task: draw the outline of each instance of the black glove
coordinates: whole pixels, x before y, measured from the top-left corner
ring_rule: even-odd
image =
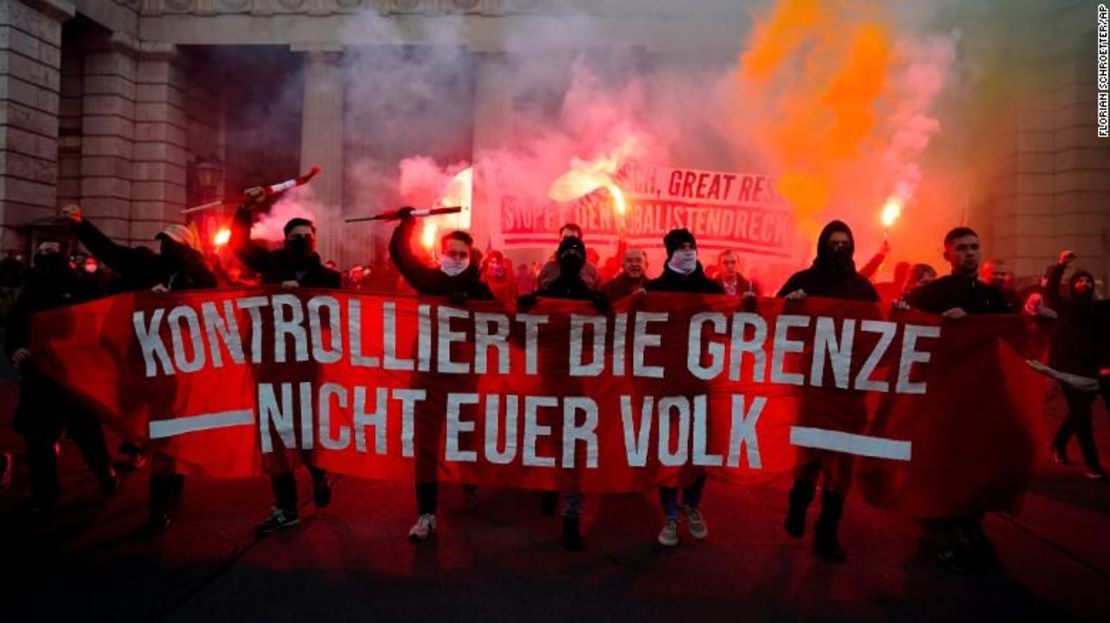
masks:
[[[592,303],[596,310],[604,314],[610,310],[610,304],[607,298],[603,294],[597,293],[592,300]]]
[[[518,297],[517,306],[518,311],[522,311],[526,312],[533,308],[539,300],[535,294],[529,294]]]
[[[468,299],[467,293],[462,291],[457,291],[450,294],[448,298],[449,303],[456,306],[464,306]]]
[[[412,214],[416,209],[410,206],[406,206],[397,210],[397,215],[399,219],[404,220],[408,220],[413,218]]]

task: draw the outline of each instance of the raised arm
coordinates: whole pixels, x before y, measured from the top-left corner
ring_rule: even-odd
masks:
[[[269,272],[272,254],[259,243],[250,238],[250,232],[253,222],[253,214],[249,207],[241,206],[236,212],[231,225],[231,235],[229,241],[229,247],[240,261],[256,273],[263,274]]]
[[[402,218],[392,235],[389,247],[390,256],[398,270],[410,286],[418,289],[417,285],[426,282],[429,275],[433,270],[422,263],[411,250],[411,239],[416,227],[416,221],[411,216]]]

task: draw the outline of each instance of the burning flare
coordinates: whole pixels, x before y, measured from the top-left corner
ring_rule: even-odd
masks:
[[[213,243],[215,247],[221,247],[225,245],[230,241],[231,233],[230,229],[227,227],[221,227],[215,234],[213,238]]]
[[[886,201],[881,212],[881,220],[885,228],[890,228],[902,213],[904,202],[904,198],[897,196],[891,196]]]
[[[421,241],[424,248],[430,252],[433,250],[435,244],[438,227],[432,218],[427,218],[423,228]]]
[[[628,208],[622,189],[614,182],[613,178],[625,163],[636,151],[636,137],[628,137],[610,153],[592,161],[587,161],[577,158],[572,158],[569,171],[556,179],[549,189],[547,197],[558,202],[568,202],[577,200],[601,188],[605,188],[612,199],[614,211],[622,217]]]

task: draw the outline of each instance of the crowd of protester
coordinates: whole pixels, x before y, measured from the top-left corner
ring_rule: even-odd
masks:
[[[0,260],[0,316],[6,323],[6,350],[23,377],[15,424],[26,445],[33,512],[48,514],[61,496],[55,448],[63,433],[73,440],[107,496],[119,490],[118,469],[152,464],[146,529],[155,533],[169,527],[186,481],[156,441],[143,448],[125,443],[114,466],[100,424],[54,381],[36,371],[29,347],[32,313],[116,293],[145,290],[174,291],[261,284],[448,297],[453,303],[494,300],[526,311],[543,298],[584,300],[605,312],[616,300],[646,292],[684,292],[737,297],[751,303],[766,293],[793,300],[814,296],[917,309],[953,320],[972,314],[1026,313],[1054,327],[1047,365],[1062,373],[1098,381],[1097,392],[1060,382],[1068,412],[1049,448],[1057,463],[1068,464],[1067,446],[1073,437],[1078,441],[1089,479],[1106,481],[1092,433],[1092,406],[1097,397],[1110,401],[1110,314],[1091,273],[1075,267],[1077,255],[1065,251],[1034,286],[1018,290],[1012,270],[997,257],[982,262],[979,236],[967,227],[954,228],[942,242],[948,269],[900,261],[888,281],[875,281],[891,250],[887,243],[858,271],[854,259],[856,243],[848,224],[831,221],[818,237],[814,262],[777,287],[745,274],[745,255],[735,250],[719,250],[705,266],[694,235],[682,228],[671,231],[660,241],[667,254],[662,267],[651,266],[646,251],[619,240],[615,255],[602,261],[577,224],[563,225],[554,254],[544,263],[515,262],[497,249],[481,253],[468,233],[454,230],[443,237],[435,255],[413,251],[416,222],[409,209],[402,209],[386,255],[342,271],[315,252],[315,224],[294,218],[285,225],[283,243],[274,250],[250,237],[254,214],[274,198],[250,191],[233,219],[227,257],[204,250],[193,229],[170,224],[156,236],[157,249],[123,246],[109,239],[73,205],[62,211],[88,254],[72,254],[60,240],[38,240],[30,266],[17,251]],[[820,493],[820,510],[814,526],[814,554],[832,561],[846,560],[838,532],[852,480],[852,456],[816,451],[801,456],[790,491],[783,531],[795,539],[805,536],[807,509]],[[329,479],[308,451],[295,458],[278,452],[267,458],[275,505],[257,530],[260,536],[299,524],[294,464],[304,464],[312,475],[314,505],[326,507],[332,498]],[[959,572],[991,563],[994,547],[983,530],[980,516],[919,518],[942,563]],[[704,472],[684,488],[661,488],[659,497],[663,524],[656,540],[664,547],[678,546],[683,522],[691,539],[706,539],[710,528],[700,509],[706,483]],[[416,460],[415,496],[418,519],[408,533],[411,540],[424,542],[435,534],[438,490],[435,464]],[[578,523],[585,496],[563,491],[563,543],[572,551],[586,546]],[[418,443],[436,443],[441,433],[434,414],[416,415]],[[293,370],[280,366],[259,372],[266,378],[314,378],[318,371],[311,365]],[[838,414],[848,428],[864,429],[868,413],[861,396],[851,413]],[[10,483],[12,454],[0,451],[0,488]],[[540,495],[540,511],[554,515],[560,493],[546,492]],[[477,503],[477,488],[467,487],[467,503]],[[802,404],[803,415],[822,406]]]

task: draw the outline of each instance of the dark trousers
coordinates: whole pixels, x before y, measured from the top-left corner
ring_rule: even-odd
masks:
[[[417,482],[415,486],[418,510],[418,514],[435,514],[437,510],[438,490],[438,481],[426,481],[424,482]]]
[[[24,435],[32,496],[35,501],[41,503],[51,503],[60,496],[61,488],[58,476],[55,446],[61,437],[59,429],[32,427]],[[90,415],[82,412],[78,414],[65,416],[65,429],[69,438],[75,442],[85,462],[93,473],[99,478],[107,477],[110,468],[111,458],[105,441],[100,423]]]
[[[1066,417],[1058,429],[1054,438],[1055,447],[1062,453],[1065,449],[1073,434],[1077,440],[1088,468],[1097,471],[1102,470],[1093,433],[1093,416],[1092,407],[1096,396],[1091,393],[1081,392],[1065,385],[1062,389],[1067,404],[1068,410]]]
[[[296,513],[298,504],[298,494],[295,473],[291,470],[280,473],[271,474],[271,482],[276,506],[284,511]],[[315,481],[326,476],[326,472],[309,461],[309,457],[305,456],[304,462],[306,467]]]

